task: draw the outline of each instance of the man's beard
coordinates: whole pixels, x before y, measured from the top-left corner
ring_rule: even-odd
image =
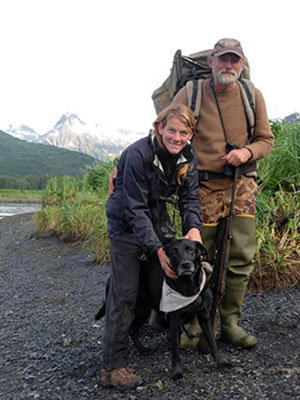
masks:
[[[239,77],[239,76],[236,71],[232,70],[223,69],[218,72],[217,79],[219,83],[220,84],[224,86],[228,86],[237,81]]]

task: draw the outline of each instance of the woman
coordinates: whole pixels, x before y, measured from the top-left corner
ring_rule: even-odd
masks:
[[[133,319],[139,281],[141,254],[145,254],[149,257],[157,257],[166,275],[173,279],[177,277],[171,268],[169,259],[162,248],[174,235],[166,209],[166,200],[175,194],[178,198],[178,205],[181,215],[183,236],[201,242],[200,229],[202,224],[200,217],[200,202],[197,194],[198,182],[197,163],[191,141],[195,131],[195,119],[190,109],[182,105],[171,105],[160,113],[153,125],[155,129],[148,136],[134,143],[123,152],[118,165],[114,192],[107,202],[108,233],[110,238],[111,262],[110,286],[106,306],[106,325],[103,343],[103,358],[105,367],[102,371],[101,383],[106,386],[113,386],[120,389],[137,387],[143,380],[128,367],[128,332]]]

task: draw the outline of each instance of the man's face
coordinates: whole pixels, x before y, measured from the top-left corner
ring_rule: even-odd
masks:
[[[222,86],[229,86],[233,84],[239,77],[242,71],[244,65],[244,61],[236,55],[231,53],[227,53],[218,57],[219,56],[215,56],[211,59],[210,63],[212,70],[213,75],[215,82]]]

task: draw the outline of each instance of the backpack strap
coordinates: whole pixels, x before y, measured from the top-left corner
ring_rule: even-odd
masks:
[[[240,88],[240,91],[242,99],[244,106],[247,122],[248,132],[248,138],[249,142],[252,142],[254,131],[256,119],[255,100],[255,88],[252,82],[248,80],[240,78],[237,82]]]
[[[250,143],[253,138],[254,131],[256,119],[255,102],[255,88],[252,82],[248,80],[240,78],[237,82],[239,86],[246,115],[248,131],[248,137]],[[202,96],[204,79],[194,79],[186,82],[186,91],[187,95],[188,107],[191,108],[197,123],[199,118]]]
[[[196,124],[198,121],[200,113],[200,109],[202,97],[202,91],[203,79],[194,79],[192,80],[187,82],[186,87],[187,98],[188,102],[188,106],[192,111],[196,120]]]

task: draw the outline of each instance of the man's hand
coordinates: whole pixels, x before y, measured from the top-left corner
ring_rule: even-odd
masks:
[[[169,258],[168,257],[162,247],[157,250],[157,255],[159,259],[161,266],[167,276],[172,279],[177,279],[178,277],[176,273],[172,270]]]
[[[232,150],[221,159],[224,162],[236,167],[246,163],[252,156],[252,154],[250,150],[246,148],[239,148],[241,149],[236,149]]]
[[[115,188],[115,179],[117,175],[117,168],[115,168],[111,174],[109,176],[109,194],[110,196],[113,195]]]

